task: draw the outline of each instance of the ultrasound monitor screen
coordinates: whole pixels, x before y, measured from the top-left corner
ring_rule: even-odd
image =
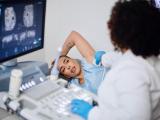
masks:
[[[44,31],[45,13],[46,1],[44,0],[2,0],[4,1],[0,1],[0,62],[3,62],[14,58],[43,48],[44,36]]]
[[[157,8],[160,8],[160,0],[151,0],[151,4]]]

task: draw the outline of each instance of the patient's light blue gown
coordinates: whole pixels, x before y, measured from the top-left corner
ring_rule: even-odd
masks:
[[[94,93],[97,94],[97,90],[99,86],[103,80],[105,76],[105,75],[109,69],[110,68],[107,68],[103,66],[99,66],[92,64],[88,63],[85,59],[84,59],[80,60],[80,61],[82,68],[84,76],[85,81],[84,84],[79,84],[78,79],[75,79],[75,78],[71,80],[71,83],[73,83],[81,87]]]

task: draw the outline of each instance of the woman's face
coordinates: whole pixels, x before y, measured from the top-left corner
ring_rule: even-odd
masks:
[[[58,69],[60,72],[62,74],[66,77],[68,78],[75,77],[79,75],[81,71],[81,68],[79,62],[77,60],[66,57],[60,57],[60,58],[58,62]]]

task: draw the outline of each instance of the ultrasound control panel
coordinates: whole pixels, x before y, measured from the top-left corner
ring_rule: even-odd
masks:
[[[37,85],[33,85],[35,83],[31,83],[33,86],[23,91],[22,92],[19,98],[12,102],[19,103],[20,105],[20,107],[15,110],[17,114],[21,116],[23,118],[29,120],[82,120],[82,118],[70,112],[70,104],[72,100],[76,98],[85,100],[91,104],[92,104],[93,99],[95,99],[95,96],[91,93],[73,84],[71,84],[69,88],[66,88],[62,86],[65,83],[63,79],[58,79],[57,81],[51,80],[50,81],[49,77],[43,81],[39,84]],[[62,84],[59,83],[63,82],[62,83]],[[12,108],[15,109],[15,108],[16,107]]]
[[[48,76],[48,64],[43,62],[37,61],[27,61],[23,62],[20,62],[16,65],[18,66],[9,67],[4,70],[1,70],[0,68],[0,92],[3,91],[8,91],[9,87],[11,71],[14,69],[21,69],[23,72],[23,79],[22,84],[20,88],[20,91],[24,91],[32,87],[33,86],[37,85],[42,82],[43,82],[46,77],[47,74]]]

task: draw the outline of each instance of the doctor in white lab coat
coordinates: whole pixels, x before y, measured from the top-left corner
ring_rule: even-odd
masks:
[[[104,81],[101,84],[98,90],[98,106],[93,106],[86,102],[82,100],[76,99],[72,101],[71,106],[71,111],[76,114],[80,115],[82,118],[90,120],[160,120],[160,59],[157,58],[160,53],[160,43],[159,45],[160,37],[160,13],[158,9],[153,7],[147,0],[129,0],[131,1],[119,0],[115,5],[112,10],[111,18],[108,23],[108,26],[110,30],[111,38],[112,42],[116,48],[122,52],[122,56],[113,61],[111,65],[111,70],[107,74]],[[111,55],[106,53],[106,54],[102,56],[102,64],[108,66],[107,61]]]

